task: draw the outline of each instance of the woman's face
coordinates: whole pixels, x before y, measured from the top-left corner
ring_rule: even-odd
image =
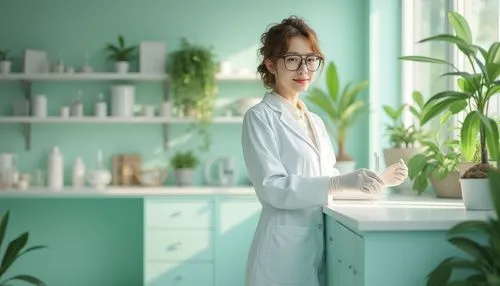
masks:
[[[274,66],[269,62],[267,65],[269,70],[275,75],[276,81],[276,91],[282,95],[294,96],[307,90],[311,83],[321,63],[321,59],[313,53],[309,41],[304,37],[300,36],[296,36],[290,39],[288,51],[281,57],[277,61]]]

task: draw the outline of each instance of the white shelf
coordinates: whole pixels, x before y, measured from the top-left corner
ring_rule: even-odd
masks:
[[[108,117],[104,118],[94,117],[66,117],[68,118],[60,117],[49,117],[41,118],[25,116],[26,117],[13,116],[9,117],[0,117],[0,123],[29,123],[33,124],[42,123],[57,123],[61,124],[74,123],[98,123],[102,124],[121,123],[128,123],[126,124],[135,123],[139,124],[154,123],[184,123],[197,122],[193,119],[175,118],[151,117],[136,117],[130,118]],[[216,117],[211,121],[214,123],[242,123],[242,117]]]
[[[63,73],[28,74],[20,73],[0,74],[0,81],[16,81],[20,80],[27,81],[99,81],[114,80],[137,81],[159,81],[168,80],[168,74],[153,74],[131,73],[120,74],[118,73],[103,73],[93,72],[91,73],[75,73],[71,74]],[[224,81],[254,81],[259,80],[257,76],[252,74],[232,75],[227,75],[221,74],[216,76],[217,80]]]

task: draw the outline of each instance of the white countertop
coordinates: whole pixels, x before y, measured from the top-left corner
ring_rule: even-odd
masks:
[[[163,187],[109,187],[104,190],[99,190],[92,188],[81,188],[77,189],[69,187],[59,191],[52,190],[48,188],[31,188],[27,190],[4,190],[0,189],[0,198],[63,198],[109,198],[126,197],[131,198],[154,197],[183,196],[212,196],[216,195],[225,196],[251,196],[255,195],[254,189],[250,186],[225,187],[201,186],[188,186],[184,187],[176,186],[167,186]]]
[[[462,200],[458,199],[441,199],[432,197],[414,196],[400,196],[394,195],[384,199],[369,201],[341,200],[331,201],[328,206],[323,207],[324,213],[333,217],[341,223],[355,231],[363,232],[376,231],[416,231],[439,230],[447,230],[458,223],[467,220],[486,220],[490,217],[495,216],[494,211],[470,211],[466,210]]]

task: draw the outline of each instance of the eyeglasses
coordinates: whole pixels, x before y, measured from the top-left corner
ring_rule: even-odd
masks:
[[[285,55],[280,58],[283,58],[286,69],[290,71],[296,71],[300,69],[302,65],[303,61],[304,62],[306,67],[310,72],[314,72],[318,70],[321,65],[324,59],[320,57],[315,55],[309,55],[305,56],[299,55]]]

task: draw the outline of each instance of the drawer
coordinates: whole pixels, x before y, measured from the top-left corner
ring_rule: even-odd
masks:
[[[183,227],[197,227],[208,228],[213,226],[213,207],[214,205],[212,200],[205,200],[201,199],[197,200],[159,200],[151,199],[145,201],[144,209],[145,215],[145,227]]]
[[[213,233],[209,230],[182,230],[157,229],[153,230],[146,230],[145,239],[145,261],[162,261],[185,260],[212,260],[214,255],[213,244]]]
[[[194,286],[192,285],[214,286],[213,264],[208,262],[181,262],[177,263],[145,263],[144,284],[146,286]]]

